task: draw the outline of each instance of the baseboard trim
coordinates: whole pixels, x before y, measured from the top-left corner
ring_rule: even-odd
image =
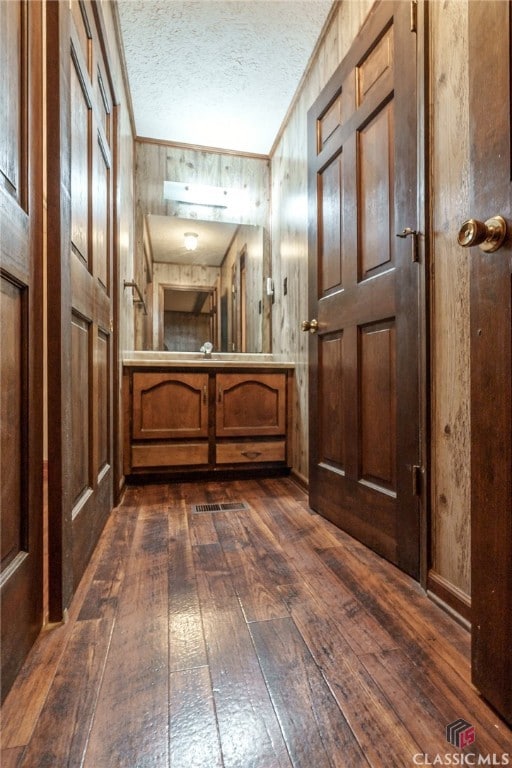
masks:
[[[294,481],[299,487],[307,493],[309,492],[309,479],[305,476],[300,473],[296,470],[292,468],[290,475],[290,479]]]
[[[115,494],[114,503],[114,507],[119,506],[121,502],[126,489],[126,484],[125,477],[123,474],[120,479],[119,486]]]
[[[471,601],[470,597],[439,574],[432,570],[428,572],[427,581],[427,593],[432,600],[452,616],[459,623],[470,631],[471,625]]]

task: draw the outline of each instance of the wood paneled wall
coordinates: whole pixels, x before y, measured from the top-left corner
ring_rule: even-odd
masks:
[[[470,592],[469,527],[469,463],[470,441],[469,404],[469,274],[467,256],[456,244],[458,225],[471,214],[467,207],[469,181],[467,73],[467,1],[447,0],[442,3],[429,3],[431,146],[431,259],[436,273],[432,285],[431,331],[432,353],[431,381],[432,403],[432,504],[430,524],[432,573],[431,588],[442,587],[464,599]],[[292,463],[296,473],[308,477],[308,337],[299,330],[301,321],[307,317],[308,297],[307,202],[307,111],[349,48],[372,5],[371,0],[344,1],[339,4],[322,40],[272,157],[272,270],[276,291],[272,322],[272,349],[275,354],[296,362]],[[287,296],[283,290],[285,277],[287,281]]]
[[[147,291],[147,283],[152,281],[151,268],[144,257],[143,238],[143,220],[146,213],[216,221],[233,221],[231,211],[218,208],[203,207],[199,211],[190,206],[163,199],[163,184],[165,180],[219,186],[247,191],[247,207],[237,218],[238,223],[261,226],[268,232],[270,207],[270,188],[269,161],[265,158],[226,154],[145,141],[137,141],[135,145],[135,191],[136,229],[137,237],[135,278],[143,291]],[[154,328],[149,338],[144,338],[144,321],[142,311],[137,311],[135,349],[149,348],[154,338]],[[154,300],[156,289],[154,285],[152,291]]]
[[[432,359],[432,505],[431,540],[432,576],[449,588],[470,595],[470,413],[469,254],[457,245],[457,234],[460,224],[472,215],[468,207],[470,176],[469,152],[468,62],[468,3],[457,0],[448,0],[442,3],[430,3],[431,117],[432,251],[431,255],[433,267],[431,327]]]

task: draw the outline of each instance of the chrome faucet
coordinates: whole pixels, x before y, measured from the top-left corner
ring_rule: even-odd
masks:
[[[205,358],[210,358],[213,349],[213,345],[211,342],[207,341],[201,347],[199,351],[203,353]]]

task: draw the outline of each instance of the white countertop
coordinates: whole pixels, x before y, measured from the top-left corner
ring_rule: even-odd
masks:
[[[289,361],[276,360],[272,354],[260,353],[232,353],[212,352],[211,357],[205,357],[204,353],[196,352],[141,351],[124,351],[123,356],[123,365],[129,367],[202,367],[225,368],[294,368],[295,364]]]

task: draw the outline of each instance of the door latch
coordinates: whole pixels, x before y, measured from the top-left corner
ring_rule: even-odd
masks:
[[[409,227],[405,227],[401,233],[396,233],[397,237],[404,239],[410,236],[412,244],[412,262],[419,262],[418,249],[418,237],[419,233],[415,230],[414,230]]]
[[[412,492],[414,496],[421,496],[422,488],[422,475],[423,477],[422,467],[418,465],[412,465]]]

